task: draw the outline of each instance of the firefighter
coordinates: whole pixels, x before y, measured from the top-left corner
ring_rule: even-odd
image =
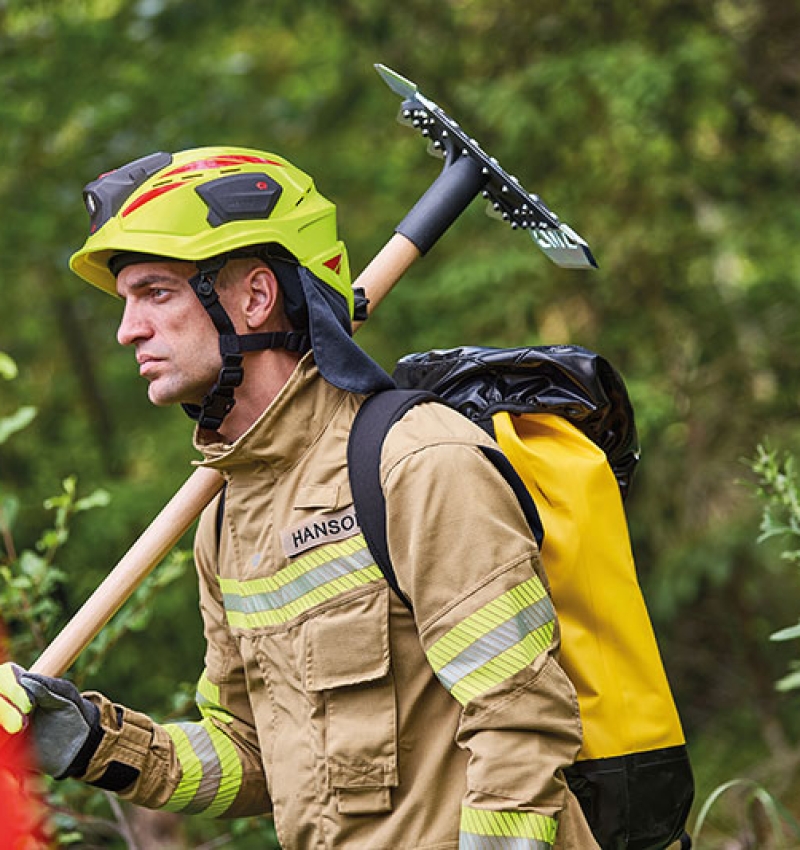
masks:
[[[149,155],[100,177],[84,189],[91,234],[70,261],[76,274],[124,302],[117,340],[133,349],[152,404],[180,404],[196,422],[195,443],[204,464],[221,472],[226,486],[200,519],[194,547],[207,652],[197,688],[198,720],[161,724],[96,692],[79,693],[69,681],[36,675],[10,663],[0,667],[0,723],[12,733],[29,724],[42,770],[58,778],[75,777],[147,807],[225,817],[272,815],[282,848],[533,850],[597,848],[562,772],[580,750],[581,730],[575,691],[558,663],[558,627],[534,539],[510,487],[477,447],[492,442],[478,427],[441,404],[418,405],[391,429],[381,461],[390,551],[400,586],[413,605],[413,615],[387,586],[359,531],[348,481],[346,454],[350,426],[365,396],[393,385],[389,376],[351,340],[355,303],[345,247],[337,237],[335,211],[307,175],[279,156],[250,149],[216,147]]]

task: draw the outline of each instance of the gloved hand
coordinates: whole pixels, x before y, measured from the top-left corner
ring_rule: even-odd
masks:
[[[30,732],[36,753],[38,766],[41,771],[57,778],[80,776],[84,773],[104,734],[99,722],[100,712],[94,704],[83,698],[73,684],[66,680],[30,673],[10,662],[0,665],[0,724],[11,734],[21,731],[29,715]]]
[[[33,705],[27,693],[19,683],[17,673],[25,672],[20,667],[11,663],[0,664],[0,726],[10,734],[16,734],[22,730],[26,716],[33,710]]]

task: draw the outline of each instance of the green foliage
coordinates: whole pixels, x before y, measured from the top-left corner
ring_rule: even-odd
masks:
[[[19,499],[0,488],[0,539],[4,545],[0,558],[0,611],[4,612],[2,623],[8,635],[3,654],[27,668],[54,638],[62,611],[63,589],[70,583],[69,573],[58,565],[70,537],[75,519],[81,514],[111,506],[110,493],[100,488],[86,496],[79,495],[76,475],[63,479],[61,493],[45,500],[44,508],[53,515],[52,523],[41,532],[33,548],[16,549],[14,529],[20,506]],[[76,782],[58,782],[45,777],[48,829],[59,846],[88,848],[141,847],[137,831],[130,814],[114,795]],[[81,654],[69,675],[79,687],[113,661],[121,641],[131,633],[145,634],[153,618],[157,598],[184,575],[191,556],[187,551],[177,550],[142,582],[130,599]],[[235,840],[241,848],[277,846],[273,828],[268,821],[251,820],[184,830],[189,847],[208,840],[212,847]],[[190,685],[176,682],[168,713],[181,718],[191,711]],[[6,378],[16,377],[15,363],[0,352],[0,365]]]
[[[52,635],[60,611],[57,600],[60,588],[67,580],[66,574],[56,566],[56,556],[69,538],[70,521],[75,514],[109,503],[107,494],[100,490],[85,498],[77,498],[76,478],[72,477],[62,482],[63,493],[45,501],[45,507],[56,512],[53,526],[43,531],[33,548],[16,553],[11,535],[18,503],[10,497],[5,500],[0,513],[0,525],[3,531],[7,558],[0,562],[0,578],[3,584],[0,592],[6,625],[19,635],[14,642],[15,657],[23,663],[32,659],[33,652],[42,650],[48,637]]]
[[[752,463],[752,468],[757,477],[758,491],[762,504],[762,512],[760,542],[780,537],[783,547],[780,557],[794,566],[800,565],[800,485],[795,457],[791,455],[782,456],[774,449],[759,444],[756,456]],[[800,690],[800,658],[791,663],[792,671],[777,682],[777,688],[782,691]],[[786,627],[772,634],[771,640],[780,642],[800,639],[800,619],[796,625]]]
[[[36,414],[36,408],[32,406],[23,406],[11,414],[0,417],[0,445],[6,442],[12,434],[22,430],[32,421]],[[18,371],[16,364],[8,355],[0,351],[0,379],[11,380],[17,377]]]
[[[790,538],[789,543],[795,538],[800,538],[800,493],[796,460],[792,455],[779,456],[778,451],[763,445],[758,445],[752,467],[758,478],[758,492],[763,504],[759,543],[775,537]],[[800,558],[800,549],[791,548],[781,551],[781,557],[795,564]]]
[[[797,845],[800,840],[800,824],[774,795],[757,782],[744,779],[735,779],[721,785],[708,796],[698,813],[694,827],[693,839],[697,847],[710,846],[705,832],[709,831],[711,811],[716,808],[724,795],[735,795],[738,826],[737,832],[741,847],[756,847],[760,850],[786,850]],[[699,840],[703,835],[704,843]]]
[[[78,469],[83,491],[105,490],[113,499],[108,509],[78,513],[57,565],[72,578],[58,590],[62,617],[70,615],[187,476],[191,456],[189,425],[180,412],[151,409],[129,355],[113,341],[120,306],[73,278],[65,264],[86,234],[80,187],[103,171],[149,152],[214,143],[251,145],[281,152],[314,175],[321,190],[336,201],[354,271],[363,268],[439,171],[418,136],[393,122],[399,103],[374,74],[372,63],[381,61],[417,82],[508,168],[587,238],[601,266],[587,275],[554,268],[522,234],[485,218],[480,203],[471,206],[359,333],[360,342],[386,367],[408,350],[472,343],[502,345],[572,342],[599,350],[629,381],[644,454],[628,503],[637,561],[690,741],[723,735],[733,705],[750,724],[734,741],[747,737],[754,760],[798,747],[792,712],[774,686],[796,642],[767,642],[778,626],[796,619],[800,574],[774,565],[768,543],[755,545],[756,509],[739,483],[741,457],[751,456],[756,435],[766,433],[796,455],[800,333],[800,209],[796,198],[800,164],[800,79],[794,59],[800,10],[779,0],[619,3],[454,0],[261,2],[196,0],[35,0],[0,2],[0,198],[3,202],[3,347],[19,365],[19,381],[4,381],[0,427],[4,515],[11,513],[19,550],[33,552],[49,517],[43,501]],[[169,711],[177,685],[203,662],[193,577],[189,570],[162,590],[148,629],[120,639],[96,674],[117,698],[149,711]]]

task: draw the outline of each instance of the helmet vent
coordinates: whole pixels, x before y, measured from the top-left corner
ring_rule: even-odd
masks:
[[[213,227],[236,220],[265,219],[270,216],[282,192],[282,187],[265,173],[241,173],[224,176],[198,186],[194,189],[210,209],[206,220]]]
[[[304,191],[297,200],[295,204],[295,208],[299,207],[305,200],[310,194],[310,188]]]

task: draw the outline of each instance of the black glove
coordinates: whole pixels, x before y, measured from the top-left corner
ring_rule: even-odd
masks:
[[[105,733],[100,726],[100,711],[94,704],[82,697],[73,684],[67,680],[35,674],[17,668],[16,672],[19,683],[28,694],[34,706],[30,719],[31,736],[36,751],[38,767],[41,771],[58,779],[69,777],[79,777],[84,774]]]

